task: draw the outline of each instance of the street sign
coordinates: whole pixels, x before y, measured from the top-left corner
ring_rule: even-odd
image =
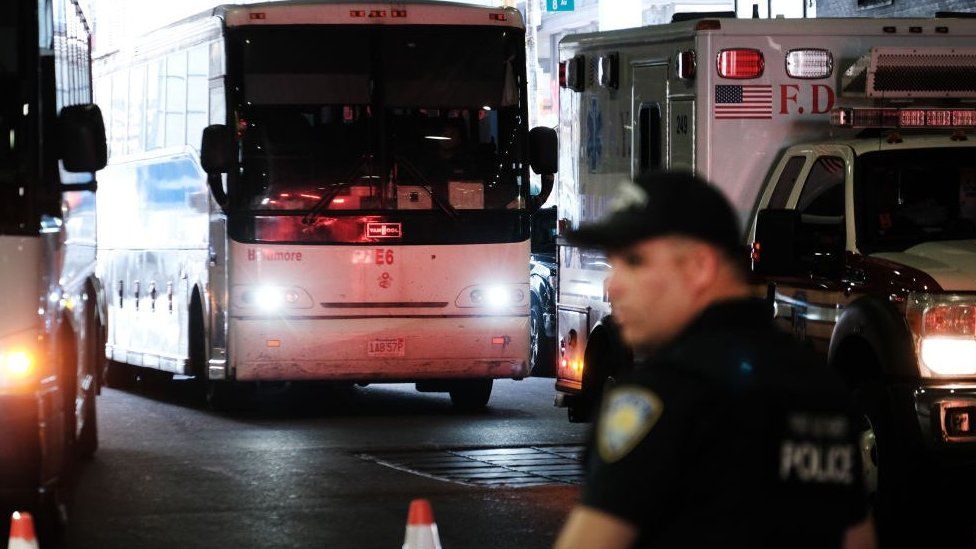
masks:
[[[574,4],[575,0],[546,0],[547,11],[551,12],[564,11],[574,11]]]

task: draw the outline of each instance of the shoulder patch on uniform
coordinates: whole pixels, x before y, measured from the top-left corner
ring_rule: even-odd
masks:
[[[597,444],[600,457],[607,463],[613,463],[624,457],[638,445],[652,428],[663,412],[663,403],[659,397],[649,389],[635,386],[619,386],[607,393],[597,428]]]

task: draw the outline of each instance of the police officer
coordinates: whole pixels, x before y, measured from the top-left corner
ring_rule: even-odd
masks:
[[[646,174],[637,184],[627,182],[609,216],[568,235],[576,245],[605,249],[613,269],[608,292],[624,340],[638,355],[633,374],[613,384],[605,394],[591,444],[581,503],[573,509],[556,544],[557,548],[680,547],[874,547],[874,529],[867,511],[857,439],[859,423],[844,384],[807,350],[774,327],[767,302],[751,298],[735,214],[721,193],[687,172]]]

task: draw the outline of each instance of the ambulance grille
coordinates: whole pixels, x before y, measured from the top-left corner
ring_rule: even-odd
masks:
[[[945,49],[879,48],[872,51],[866,92],[869,97],[902,98],[922,97],[933,98],[955,98],[976,97],[976,49]]]

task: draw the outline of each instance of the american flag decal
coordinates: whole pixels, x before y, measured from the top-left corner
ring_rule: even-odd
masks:
[[[715,85],[715,98],[714,115],[715,119],[772,119],[772,86],[768,85]]]

